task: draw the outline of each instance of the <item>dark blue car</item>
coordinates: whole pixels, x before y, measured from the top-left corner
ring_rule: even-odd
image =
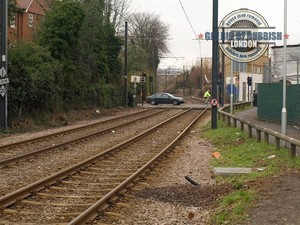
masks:
[[[151,95],[146,98],[146,102],[152,104],[150,105],[164,104],[168,104],[179,105],[183,103],[184,103],[184,99],[180,97],[176,97],[171,94],[167,93],[158,93]]]

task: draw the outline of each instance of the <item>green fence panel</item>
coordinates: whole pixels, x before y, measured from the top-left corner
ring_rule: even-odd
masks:
[[[281,117],[283,98],[283,87],[282,83],[264,83],[258,84],[257,101],[257,117],[260,119],[272,121],[279,122],[281,121]],[[288,85],[286,90],[286,94],[287,122],[290,124],[300,124],[300,85]]]

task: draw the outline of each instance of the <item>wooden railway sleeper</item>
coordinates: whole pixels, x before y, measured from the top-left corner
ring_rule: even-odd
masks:
[[[53,195],[48,195],[49,194],[45,193],[42,192],[37,194],[38,196],[45,195],[43,196],[47,195],[46,197],[63,197],[58,195],[57,196]],[[85,197],[87,196],[68,196],[71,198]],[[143,167],[142,171],[146,170],[149,165],[150,166],[152,163],[151,161],[151,164],[147,165],[147,167],[143,166],[142,169]],[[141,178],[137,178],[140,176],[134,176],[133,179],[139,180]],[[99,157],[98,155],[97,157],[93,157],[87,161],[94,159],[93,160]],[[67,181],[62,180],[62,183],[67,183]],[[94,197],[98,197],[98,198],[101,196],[92,196]],[[109,199],[114,195],[110,196],[111,197],[107,199]],[[99,210],[99,207],[97,207],[98,210],[97,211]],[[102,204],[100,207],[101,208],[102,208]],[[73,183],[74,185],[74,182],[70,182]],[[127,183],[126,183],[127,185],[126,186],[129,184]],[[124,181],[123,183],[125,184]],[[147,133],[146,131],[145,133]],[[0,199],[1,201],[1,197]],[[94,164],[93,165],[94,167]],[[132,178],[131,179],[132,181]],[[79,183],[80,185],[80,182]],[[119,184],[118,185],[119,187]]]

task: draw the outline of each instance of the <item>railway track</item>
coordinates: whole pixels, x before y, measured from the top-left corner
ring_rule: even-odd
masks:
[[[4,196],[0,198],[0,204],[2,208],[0,212],[0,224],[84,224],[88,221],[96,216],[112,202],[113,202],[117,195],[123,191],[136,180],[168,150],[177,140],[183,136],[188,129],[204,112],[200,114],[199,111],[189,109],[184,111],[130,139],[113,147],[108,149],[101,153],[75,165]]]
[[[160,113],[149,117],[132,122],[124,126],[122,126],[116,129],[112,129],[108,132],[75,142],[67,144],[63,147],[56,148],[19,161],[0,168],[0,196],[5,194],[9,191],[11,192],[50,175],[87,159],[94,155],[96,155],[103,151],[116,145],[116,143],[120,143],[137,135],[147,129],[178,113],[183,111],[180,109],[170,109],[162,111],[158,110]]]
[[[185,102],[191,102],[191,104],[202,104],[205,102],[201,99],[196,97],[190,96],[186,96],[183,98],[187,101]]]
[[[124,116],[122,116],[107,120],[67,130],[54,133],[40,137],[34,138],[29,139],[4,145],[0,146],[0,167],[13,163],[17,162],[24,159],[35,156],[39,154],[51,151],[55,149],[60,149],[77,142],[80,141],[104,134],[118,128],[126,126],[131,123],[151,117],[163,112],[163,110],[152,109],[148,110],[145,110],[141,112],[134,113]]]

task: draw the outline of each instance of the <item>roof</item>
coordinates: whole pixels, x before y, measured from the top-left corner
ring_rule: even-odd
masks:
[[[28,12],[41,15],[45,15],[45,10],[46,10],[50,9],[45,0],[17,0],[17,7],[26,11],[24,12]]]
[[[287,45],[287,48],[296,47],[300,47],[300,44],[296,44],[292,45]],[[280,45],[282,46],[271,46],[272,49],[278,48],[282,48],[285,46]]]
[[[25,9],[27,11],[29,7],[33,0],[17,0],[17,4],[18,8]]]

